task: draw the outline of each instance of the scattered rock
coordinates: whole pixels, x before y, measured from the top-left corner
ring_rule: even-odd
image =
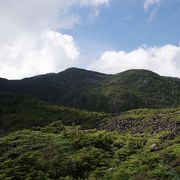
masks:
[[[174,131],[178,136],[180,133],[180,122],[178,121],[176,122],[175,123],[174,127]]]
[[[149,120],[145,119],[135,119],[131,118],[123,119],[119,118],[115,117],[117,118],[112,118],[107,121],[102,123],[98,125],[98,129],[100,130],[115,131],[126,132],[128,131],[132,133],[133,134],[142,134],[147,132],[148,130],[151,134],[155,134],[165,130],[166,131],[171,131],[177,135],[179,135],[180,129],[180,124],[179,122],[175,122],[175,120],[164,119],[162,121],[162,119],[158,117],[150,118]],[[174,139],[173,134],[172,136],[168,138]]]
[[[150,150],[151,152],[156,151],[160,150],[159,149],[158,145],[155,143],[150,146]]]
[[[117,169],[115,168],[110,168],[107,170],[111,173],[112,173]]]
[[[171,140],[175,139],[177,135],[175,134],[177,133],[169,133],[171,134],[164,135],[160,137],[161,142],[162,141]]]

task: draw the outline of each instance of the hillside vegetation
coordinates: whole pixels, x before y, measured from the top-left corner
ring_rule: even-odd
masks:
[[[180,171],[179,165],[180,161],[180,145],[178,144],[180,141],[179,136],[170,136],[174,131],[162,131],[153,135],[148,133],[144,134],[133,134],[92,130],[81,130],[75,126],[70,127],[62,125],[62,122],[57,122],[42,128],[37,128],[30,130],[17,131],[1,138],[0,145],[0,179],[31,179],[35,180],[46,179],[64,179],[68,180],[77,179],[89,179],[122,180],[135,179],[139,180],[150,179],[155,179],[162,180],[169,179],[178,180]]]
[[[163,108],[176,107],[180,106],[180,79],[177,78],[163,77],[150,71],[144,70],[130,70],[119,74],[111,75],[107,75],[99,73],[76,68],[71,68],[57,74],[48,74],[20,80],[13,80],[0,79],[0,93],[9,92],[24,94],[33,96],[45,101],[55,104],[80,108],[93,111],[116,112],[126,111],[127,110],[141,108]]]
[[[109,116],[109,114],[92,112],[87,111],[83,110],[66,107],[63,106],[53,105],[47,103],[28,96],[13,94],[0,94],[0,134],[4,135],[3,134],[8,132],[26,128],[36,127],[39,126],[41,127],[49,124],[53,122],[61,120],[63,124],[68,125],[77,124],[82,126],[82,128],[94,128],[98,122],[98,121],[102,120],[102,118]]]

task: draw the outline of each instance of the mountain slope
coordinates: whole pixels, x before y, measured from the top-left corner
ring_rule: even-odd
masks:
[[[98,129],[103,130],[111,131],[128,132],[132,134],[135,134],[158,133],[162,131],[171,131],[176,132],[177,135],[180,135],[180,108],[171,108],[169,109],[141,109],[131,110],[124,112],[117,116],[113,116],[105,118],[101,121],[99,121],[99,124]]]
[[[51,123],[61,120],[62,123],[66,125],[71,125],[73,124],[80,125],[84,128],[96,128],[98,121],[102,120],[105,117],[109,116],[108,114],[102,113],[91,112],[83,110],[66,107],[63,106],[53,105],[47,103],[36,99],[29,96],[13,94],[0,94],[0,135],[2,135],[12,131],[18,130],[26,128],[38,127],[42,127]]]
[[[180,179],[179,175],[180,171],[179,166],[180,158],[179,136],[174,135],[173,131],[161,131],[160,133],[148,134],[149,133],[132,135],[128,133],[122,133],[102,131],[92,130],[81,130],[76,127],[71,127],[63,126],[59,121],[43,128],[35,128],[30,130],[26,130],[14,132],[0,139],[0,179],[35,179],[33,180],[46,179],[50,180],[57,179],[67,180],[78,179],[104,179],[108,180],[151,179],[165,180]]]
[[[40,99],[51,103],[63,105],[67,106],[78,107],[83,108],[81,109],[97,110],[95,103],[87,102],[85,98],[88,98],[88,91],[94,87],[97,87],[99,82],[107,76],[102,74],[75,68],[71,68],[57,74],[50,74],[32,77],[33,78],[28,78],[21,80],[13,80],[9,81],[4,79],[0,80],[0,92],[10,92],[24,94],[29,95],[40,98]],[[96,97],[93,97],[92,101],[96,101]]]
[[[99,73],[76,68],[71,68],[57,74],[50,74],[38,76],[21,80],[10,80],[0,79],[0,93],[7,92],[19,93],[33,96],[45,101],[55,104],[57,104],[85,109],[94,111],[117,112],[137,108],[159,108],[176,107],[180,106],[180,79],[177,78],[163,77],[150,71],[144,70],[131,70],[121,73],[113,75],[107,75]]]
[[[178,107],[180,104],[180,79],[160,76],[157,74],[150,71],[144,70],[129,70],[122,73],[117,74],[109,77],[104,80],[101,87],[100,92],[107,97],[117,96],[119,101],[116,107],[120,110],[125,110],[137,108],[155,108]]]

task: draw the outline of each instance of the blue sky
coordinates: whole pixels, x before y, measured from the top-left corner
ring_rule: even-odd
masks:
[[[176,45],[178,45],[180,40],[180,1],[178,0],[162,0],[160,7],[152,7],[146,12],[144,9],[142,0],[111,0],[109,7],[101,7],[99,16],[92,21],[94,22],[84,22],[83,24],[77,25],[73,28],[68,31],[63,31],[73,35],[79,43],[87,43],[92,40],[97,41],[98,44],[104,44],[105,48],[107,45],[107,47],[118,50],[120,49],[125,50],[132,50],[144,44],[151,46],[158,45],[163,45],[169,43]],[[155,16],[150,21],[150,13],[155,9],[157,9]],[[87,16],[87,8],[79,11]]]
[[[74,66],[105,73],[118,73],[130,69],[147,69],[158,73],[164,76],[169,76],[180,77],[180,0],[45,0],[6,0],[0,2],[0,77],[12,79],[18,79],[31,76],[53,72],[59,72]]]

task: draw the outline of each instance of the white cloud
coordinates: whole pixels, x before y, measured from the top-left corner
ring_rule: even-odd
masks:
[[[180,46],[176,46],[169,44],[159,47],[140,47],[134,50],[129,52],[121,51],[110,51],[104,52],[100,58],[96,61],[92,63],[88,66],[88,69],[95,70],[101,72],[108,73],[112,73],[112,74],[121,72],[130,69],[146,69],[151,70],[160,74],[160,75],[169,76],[180,77]]]
[[[161,0],[145,0],[144,3],[144,10],[147,11],[150,9],[150,13],[148,21],[151,22],[154,18],[157,13],[160,6]]]
[[[98,9],[99,6],[108,5],[109,0],[0,0],[0,71],[0,77],[10,78],[13,79],[26,77],[43,73],[53,72],[57,72],[76,64],[79,53],[80,53],[78,48],[74,41],[72,36],[60,33],[56,31],[64,28],[71,28],[73,25],[81,23],[81,19],[80,14],[74,14],[72,10],[74,6],[89,6],[93,9]]]
[[[63,70],[71,65],[76,64],[76,60],[79,54],[78,48],[76,46],[72,37],[67,35],[64,35],[60,33],[48,30],[44,32],[39,35],[34,35],[30,34],[30,36],[26,35],[19,38],[15,41],[9,44],[5,43],[0,43],[0,59],[1,63],[0,68],[0,75],[7,78],[14,79],[19,78],[36,75],[37,74],[41,74],[49,72],[57,72]]]
[[[162,0],[145,0],[144,3],[144,9],[147,10],[151,7],[154,6],[159,6],[160,5],[160,1]]]

